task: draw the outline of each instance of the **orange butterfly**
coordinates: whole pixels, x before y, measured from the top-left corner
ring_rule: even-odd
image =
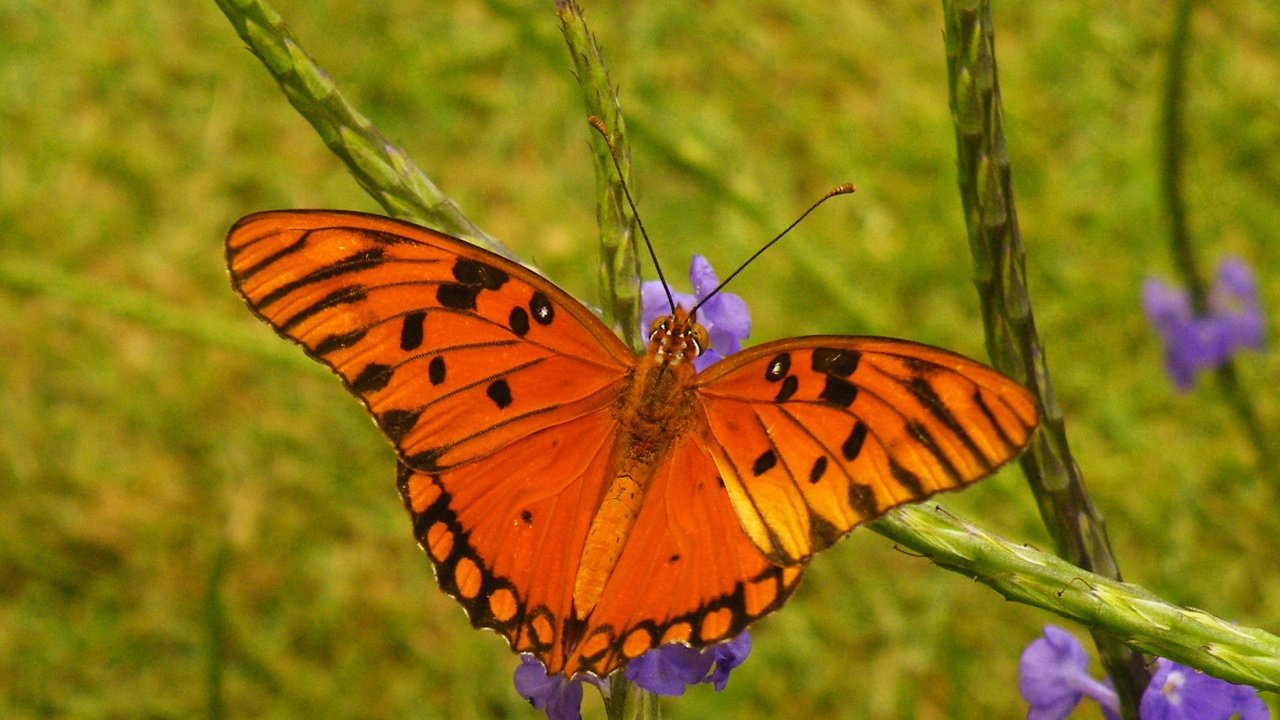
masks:
[[[707,347],[706,332],[682,307],[652,325],[647,354],[638,358],[582,304],[533,271],[458,239],[394,219],[340,211],[278,211],[250,215],[235,224],[226,241],[232,283],[256,314],[335,372],[366,405],[397,451],[399,490],[442,589],[460,601],[475,626],[495,629],[519,652],[533,654],[554,673],[606,675],[651,648],[673,641],[701,646],[725,640],[785,603],[812,555],[892,507],[966,485],[993,472],[1023,450],[1037,422],[1037,406],[1026,389],[984,365],[941,349],[896,339],[834,336],[799,337],[754,346],[697,373],[691,361]]]

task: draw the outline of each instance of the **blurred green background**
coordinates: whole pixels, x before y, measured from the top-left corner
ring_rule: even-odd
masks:
[[[538,717],[510,688],[515,658],[496,635],[472,631],[458,605],[438,591],[394,490],[392,453],[355,399],[248,313],[227,283],[221,244],[228,226],[245,213],[282,206],[378,210],[292,108],[213,3],[0,0],[0,679],[0,717]],[[985,356],[956,186],[939,5],[933,2],[584,3],[628,115],[641,210],[669,274],[680,277],[696,251],[726,272],[836,182],[856,181],[859,194],[829,203],[735,285],[755,311],[754,341],[814,332],[898,335]],[[1127,577],[1168,599],[1275,632],[1280,629],[1276,469],[1263,475],[1212,383],[1174,394],[1137,301],[1144,277],[1170,271],[1158,186],[1157,119],[1170,9],[1162,2],[1009,2],[996,3],[995,24],[1008,138],[1035,312],[1077,457]],[[593,300],[595,212],[588,130],[551,1],[483,0],[359,2],[282,0],[276,5],[337,84],[478,223],[575,295]],[[666,706],[669,717],[1014,718],[1026,712],[1015,687],[1018,652],[1052,619],[859,531],[818,559],[788,607],[755,627],[756,652],[720,696],[703,687]],[[1280,9],[1268,0],[1210,3],[1195,13],[1189,66],[1187,172],[1192,226],[1207,263],[1234,253],[1258,268],[1265,307],[1280,308],[1280,160]],[[942,504],[1018,542],[1050,545],[1019,472],[1011,469]],[[1280,420],[1280,355],[1247,354],[1239,368],[1271,428]]]

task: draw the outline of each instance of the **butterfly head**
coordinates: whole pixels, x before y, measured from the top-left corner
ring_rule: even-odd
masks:
[[[686,361],[691,363],[709,347],[708,333],[704,327],[696,322],[695,317],[677,305],[673,314],[657,318],[651,325],[648,333],[649,351],[660,363],[679,364]]]

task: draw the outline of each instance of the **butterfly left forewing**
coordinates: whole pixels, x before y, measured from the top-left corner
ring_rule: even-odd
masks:
[[[513,439],[547,424],[548,411],[572,417],[610,403],[634,358],[624,345],[577,301],[528,269],[450,236],[388,218],[340,211],[279,211],[253,214],[236,223],[227,237],[227,256],[233,284],[254,312],[317,359],[333,369],[366,405],[405,459],[425,469],[450,466],[480,458]]]
[[[712,366],[697,377],[697,396],[705,423],[703,430],[745,531],[774,562],[797,563],[836,541],[857,524],[881,515],[892,507],[960,487],[987,476],[1023,450],[1038,420],[1035,399],[1021,386],[991,368],[948,351],[907,341],[881,338],[826,336],[783,340],[751,348]]]

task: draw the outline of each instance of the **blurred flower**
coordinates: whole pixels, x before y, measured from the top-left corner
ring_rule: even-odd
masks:
[[[1215,284],[1210,293],[1209,303],[1215,314],[1222,318],[1224,323],[1229,329],[1231,342],[1238,348],[1246,347],[1257,350],[1262,349],[1264,342],[1264,321],[1259,300],[1256,281],[1250,267],[1238,258],[1228,257],[1219,263]]]
[[[699,308],[696,320],[707,330],[710,346],[694,363],[696,369],[700,371],[717,361],[740,350],[742,341],[749,335],[751,322],[746,303],[737,295],[720,291]],[[693,255],[689,277],[694,294],[671,292],[675,303],[689,311],[718,286],[718,278],[704,256]],[[661,281],[645,281],[641,288],[642,315],[641,320],[641,332],[646,334],[654,320],[672,313]]]
[[[679,643],[666,644],[652,649],[631,661],[626,668],[624,677],[643,689],[660,695],[677,696],[683,694],[687,686],[702,683],[712,683],[718,692],[724,689],[731,671],[745,660],[751,649],[751,640],[748,632],[744,631],[734,639],[699,650]]]
[[[1156,278],[1150,278],[1144,283],[1142,297],[1145,314],[1164,340],[1166,367],[1176,387],[1181,390],[1189,390],[1194,384],[1197,372],[1217,367],[1226,362],[1237,352],[1244,348],[1260,349],[1264,340],[1264,321],[1257,292],[1256,280],[1247,264],[1237,258],[1226,258],[1219,265],[1214,286],[1210,291],[1208,315],[1200,316],[1194,314],[1188,292],[1171,286]]]
[[[1088,656],[1083,646],[1066,630],[1046,625],[1043,637],[1035,640],[1026,647],[1019,661],[1019,690],[1030,705],[1027,715],[1028,720],[1061,720],[1070,714],[1084,696],[1097,702],[1108,720],[1120,720],[1118,697],[1109,684],[1095,680],[1087,672]],[[1139,718],[1143,720],[1227,720],[1236,712],[1241,720],[1268,720],[1269,712],[1253,688],[1229,683],[1163,658],[1157,658],[1155,672],[1140,701]]]

